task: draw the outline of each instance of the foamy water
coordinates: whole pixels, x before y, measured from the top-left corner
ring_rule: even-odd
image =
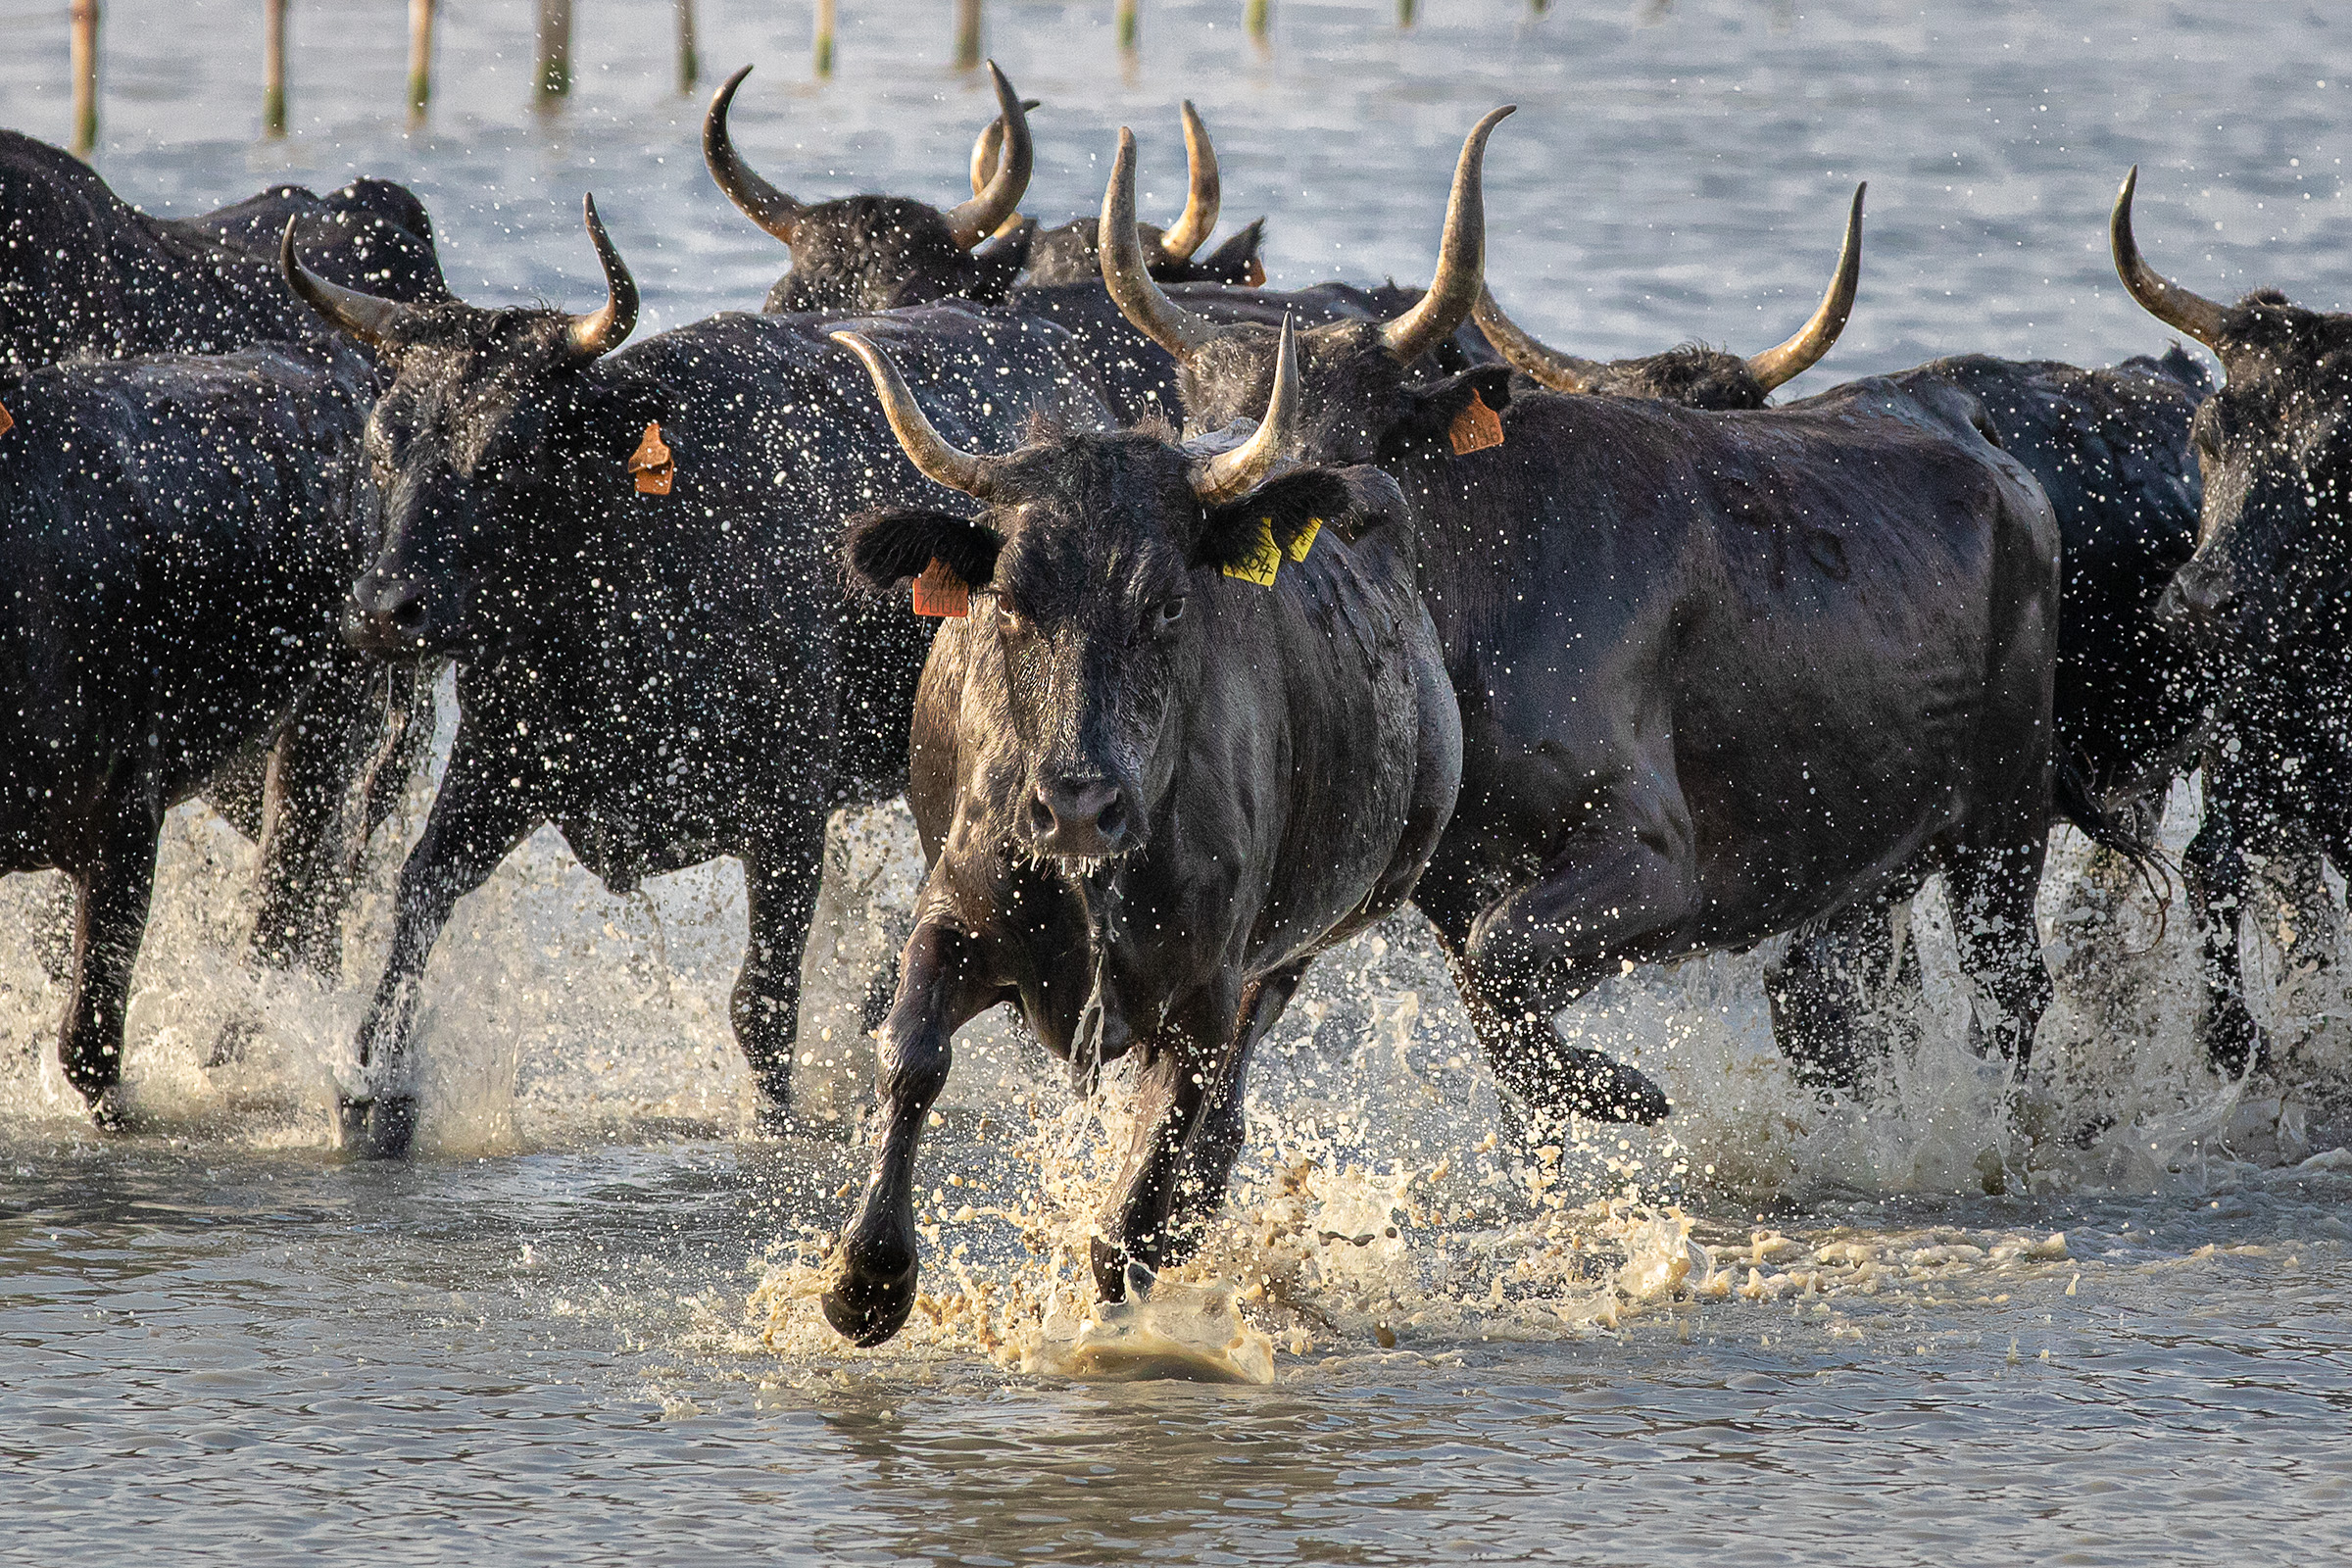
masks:
[[[1944,908],[1932,889],[1910,913],[1926,994],[1869,1096],[1826,1102],[1795,1084],[1770,1044],[1760,953],[1627,973],[1561,1017],[1573,1038],[1642,1064],[1678,1104],[1660,1129],[1567,1126],[1530,1159],[1498,1141],[1495,1095],[1424,928],[1409,911],[1321,962],[1258,1062],[1233,1196],[1200,1255],[1111,1310],[1094,1304],[1085,1249],[1124,1134],[1118,1087],[1088,1104],[999,1016],[969,1029],[922,1156],[923,1299],[889,1347],[849,1350],[815,1311],[831,1239],[864,1175],[853,1135],[871,1081],[857,1006],[901,931],[918,861],[903,808],[838,822],[802,1026],[804,1136],[760,1141],[725,1007],[745,930],[740,871],[725,861],[610,896],[544,830],[456,912],[424,981],[420,1153],[405,1167],[347,1166],[330,1152],[331,1105],[389,929],[389,878],[428,798],[426,779],[376,843],[334,983],[247,971],[251,850],[199,808],[174,813],[132,1006],[126,1073],[142,1131],[100,1141],[54,1066],[56,880],[0,882],[0,1557],[444,1560],[1302,1560],[1889,1561],[2323,1560],[2347,1545],[2352,1054],[2340,886],[2264,895],[2248,920],[2252,1000],[2279,1068],[2228,1086],[2198,1059],[2187,913],[2062,833],[2039,912],[2060,992],[2010,1121],[2000,1073],[1972,1054]],[[1169,177],[1179,95],[1208,115],[1236,219],[1268,210],[1275,281],[1422,274],[1460,130],[1496,100],[1522,103],[1489,165],[1495,278],[1517,317],[1569,347],[1619,355],[1696,335],[1741,347],[1783,336],[1818,293],[1843,190],[1873,180],[1863,300],[1841,349],[1798,390],[1969,347],[2104,362],[2162,342],[2107,276],[2100,220],[2122,166],[2143,161],[2142,242],[2194,287],[2280,280],[2317,305],[2350,298],[2325,15],[1842,9],[1684,3],[1594,13],[1478,0],[1395,31],[1390,8],[1279,5],[1270,54],[1239,38],[1240,6],[1148,5],[1143,55],[1122,74],[1105,8],[992,4],[990,46],[1042,110],[1037,212],[1051,220],[1098,200],[1096,157],[1123,120]],[[253,17],[202,0],[193,31],[110,6],[106,174],[134,199],[184,212],[290,175],[328,185],[364,170],[414,180],[436,212],[454,283],[471,298],[589,297],[575,194],[592,185],[647,289],[649,329],[757,301],[782,260],[707,186],[667,75],[667,7],[583,8],[579,96],[552,122],[525,108],[529,9],[511,0],[444,13],[441,109],[428,134],[401,131],[399,21],[382,7],[297,5],[293,142],[249,145]],[[953,196],[981,98],[944,71],[945,8],[845,8],[841,78],[820,92],[803,82],[807,13],[704,3],[706,59],[760,62],[736,124],[762,170],[808,194],[875,187]],[[53,11],[18,11],[0,79],[13,123],[60,135],[63,31]],[[2165,824],[2176,853],[2196,819],[2184,785]]]

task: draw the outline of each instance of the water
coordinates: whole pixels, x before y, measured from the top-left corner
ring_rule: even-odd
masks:
[[[2288,1063],[2277,1082],[2225,1090],[2194,1059],[2185,921],[2063,837],[2040,911],[2061,986],[2018,1127],[1970,1054],[1936,898],[1916,911],[1929,989],[1919,1033],[1867,1108],[1816,1104],[1772,1055],[1755,957],[1718,957],[1613,981],[1564,1021],[1666,1081],[1681,1110],[1656,1133],[1586,1128],[1532,1169],[1493,1149],[1494,1097],[1421,931],[1405,919],[1327,959],[1263,1060],[1231,1216],[1189,1277],[1160,1283],[1150,1321],[1088,1324],[1077,1252],[1103,1172],[1106,1131],[1002,1027],[976,1029],[925,1155],[927,1305],[889,1348],[849,1352],[820,1326],[807,1293],[859,1159],[842,1137],[862,1092],[853,1005],[912,876],[903,812],[843,824],[805,1030],[809,1137],[759,1142],[723,1005],[744,932],[739,872],[723,863],[609,897],[543,833],[457,912],[427,978],[423,1154],[406,1167],[347,1167],[327,1152],[331,1088],[387,935],[386,881],[426,794],[381,839],[335,987],[244,973],[250,852],[201,811],[175,815],[130,1024],[129,1082],[153,1131],[100,1143],[49,1063],[60,998],[43,967],[56,892],[42,877],[0,883],[0,1559],[742,1560],[1726,1561],[2322,1560],[2347,1545],[2352,1056],[2337,885],[2257,911],[2256,1004]],[[2102,219],[2124,167],[2141,162],[2140,236],[2159,266],[2208,294],[2276,281],[2316,306],[2352,299],[2336,140],[2342,25],[2322,9],[1689,4],[1429,7],[1401,33],[1389,7],[1281,4],[1262,54],[1230,5],[1147,5],[1140,55],[1122,62],[1107,6],[993,5],[988,46],[1041,109],[1031,212],[1051,220],[1093,208],[1115,124],[1142,137],[1147,212],[1177,204],[1176,98],[1192,95],[1217,134],[1233,220],[1267,212],[1274,281],[1425,275],[1453,149],[1480,111],[1519,102],[1489,156],[1493,278],[1515,317],[1565,348],[1615,356],[1693,336],[1750,351],[1792,330],[1826,281],[1845,191],[1872,181],[1863,296],[1840,348],[1793,391],[1964,348],[2104,363],[2162,343],[2108,271]],[[782,258],[708,185],[671,74],[668,6],[583,7],[572,104],[545,119],[528,107],[531,6],[499,0],[445,11],[431,127],[404,131],[399,8],[297,3],[290,140],[259,144],[258,7],[109,7],[100,168],[133,201],[187,213],[285,177],[330,186],[364,171],[411,181],[435,212],[452,283],[476,301],[595,297],[576,196],[591,187],[646,289],[648,331],[758,301]],[[808,82],[808,8],[702,4],[710,69],[757,61],[735,125],[759,168],[796,192],[955,195],[985,96],[948,70],[947,7],[843,7],[839,76]],[[6,121],[56,139],[68,128],[63,18],[16,0],[0,11]],[[1272,1385],[1081,1381],[1139,1346],[1197,1374],[1257,1371]],[[208,1066],[221,1022],[254,1011],[265,1027],[239,1058]],[[2185,787],[2167,820],[2176,848],[2195,820]]]

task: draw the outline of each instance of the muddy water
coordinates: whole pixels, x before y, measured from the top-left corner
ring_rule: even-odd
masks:
[[[1973,1054],[1937,899],[1913,911],[1928,998],[1867,1104],[1816,1102],[1777,1064],[1753,955],[1623,976],[1562,1021],[1667,1081],[1680,1111],[1656,1133],[1579,1128],[1531,1164],[1494,1147],[1494,1100],[1422,934],[1406,919],[1326,960],[1263,1062],[1230,1221],[1143,1315],[1090,1319],[1077,1264],[1109,1135],[1019,1040],[986,1023],[967,1041],[924,1167],[928,1299],[892,1348],[850,1353],[821,1329],[808,1297],[858,1158],[843,1138],[863,1090],[852,1012],[913,870],[902,813],[843,824],[810,978],[804,1138],[756,1141],[723,1005],[744,928],[739,874],[723,864],[607,896],[543,834],[457,912],[427,980],[423,1155],[407,1167],[350,1168],[326,1151],[331,1090],[386,936],[385,880],[426,799],[421,783],[348,931],[341,984],[252,977],[239,964],[250,853],[199,811],[175,817],[131,1022],[129,1075],[151,1130],[105,1144],[85,1133],[49,1058],[55,889],[38,877],[0,884],[0,1554],[15,1559],[725,1560],[818,1553],[844,1560],[1818,1561],[2325,1560],[2347,1545],[2352,1063],[2336,884],[2267,898],[2254,915],[2257,1006],[2284,1061],[2275,1079],[2226,1088],[2196,1062],[2184,921],[2065,839],[2040,909],[2061,991],[2016,1123]],[[1485,107],[1519,102],[1489,162],[1495,287],[1522,319],[1567,347],[1615,355],[1693,336],[1749,349],[1789,331],[1825,279],[1843,192],[1872,180],[1864,297],[1842,346],[1796,390],[1963,348],[2101,362],[2162,343],[2107,274],[2100,219],[2123,166],[2142,162],[2142,239],[2173,272],[2211,292],[2278,280],[2316,305],[2352,299],[2335,127],[2342,28],[2325,10],[1713,5],[1431,7],[1403,33],[1389,7],[1281,4],[1262,53],[1231,6],[1147,5],[1139,55],[1121,60],[1107,7],[991,6],[989,46],[1042,109],[1033,211],[1052,220],[1093,205],[1111,129],[1135,123],[1159,206],[1178,191],[1174,100],[1192,95],[1217,132],[1233,215],[1266,213],[1276,280],[1424,274],[1453,145]],[[184,213],[281,179],[406,178],[433,207],[453,283],[476,300],[591,297],[576,196],[592,186],[646,287],[649,330],[757,302],[782,259],[707,185],[671,76],[667,6],[583,7],[573,102],[552,118],[528,107],[529,6],[448,8],[430,127],[404,131],[398,8],[297,4],[291,140],[258,145],[258,19],[239,5],[109,7],[101,169],[135,201]],[[845,6],[836,81],[808,83],[806,8],[703,3],[705,58],[760,64],[736,117],[746,151],[798,193],[956,194],[981,97],[948,71],[945,8]],[[47,7],[0,15],[6,122],[52,138],[66,132],[64,27]],[[220,1060],[220,1025],[250,1015],[259,1037]],[[1134,1370],[1274,1382],[1102,1381]],[[2183,788],[2167,822],[2177,848],[2195,820]]]

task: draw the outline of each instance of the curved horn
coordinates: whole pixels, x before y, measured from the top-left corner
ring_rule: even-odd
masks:
[[[764,230],[788,246],[792,244],[795,228],[805,206],[753,172],[736,151],[729,132],[727,119],[732,100],[753,67],[746,66],[729,77],[714,96],[706,115],[703,131],[703,152],[710,176],[735,207]]]
[[[1194,467],[1192,485],[1202,502],[1214,505],[1239,500],[1292,466],[1301,393],[1295,323],[1287,312],[1279,338],[1272,392],[1256,431],[1242,445],[1208,458]]]
[[[608,287],[608,302],[594,313],[569,318],[569,337],[572,348],[580,357],[592,359],[618,347],[631,333],[639,316],[640,296],[634,279],[601,221],[591,194],[584,199],[585,225],[600,260]]]
[[[960,249],[969,250],[1004,222],[1017,208],[1031,176],[1033,150],[1022,102],[994,61],[988,63],[998,99],[1006,154],[984,189],[947,215],[952,236]]]
[[[1486,143],[1494,127],[1515,111],[1515,106],[1503,106],[1483,117],[1466,139],[1456,167],[1435,277],[1421,302],[1383,327],[1383,341],[1399,362],[1408,365],[1451,333],[1472,314],[1482,285],[1484,250],[1482,163]]]
[[[1173,258],[1189,261],[1214,230],[1218,220],[1221,201],[1221,179],[1215,152],[1204,125],[1190,100],[1185,100],[1181,112],[1188,156],[1189,183],[1187,204],[1176,223],[1162,233],[1161,248]]]
[[[299,263],[295,250],[296,220],[289,219],[282,236],[279,260],[281,272],[290,291],[327,322],[371,348],[383,349],[388,335],[413,307],[342,287],[312,273]]]
[[[886,416],[906,457],[921,473],[943,485],[987,501],[990,493],[989,472],[993,461],[952,446],[928,420],[894,364],[872,343],[856,331],[835,330],[827,335],[855,353],[865,365]]]
[[[975,138],[969,161],[969,182],[973,196],[981,195],[995,172],[1004,137],[1004,120],[1000,117],[989,121]],[[1024,114],[1040,106],[1041,99],[1021,99]]]
[[[1858,184],[1851,202],[1837,271],[1816,312],[1795,334],[1778,346],[1746,360],[1748,368],[1768,393],[1817,363],[1832,348],[1849,318],[1858,285],[1863,204],[1867,181]]]
[[[1510,320],[1483,283],[1472,316],[1487,341],[1510,366],[1545,387],[1565,393],[1580,394],[1590,391],[1602,363],[1579,358],[1549,348]]]
[[[2135,164],[2127,175],[2113,209],[2110,226],[2111,248],[2119,277],[2135,300],[2160,320],[2212,349],[2218,349],[2225,312],[2222,305],[2193,293],[2162,276],[2146,264],[2135,243],[2131,216],[2138,172]]]
[[[1149,273],[1135,224],[1135,144],[1131,131],[1122,125],[1109,183],[1106,188],[1098,229],[1100,267],[1105,287],[1127,320],[1183,364],[1188,363],[1215,331],[1213,323],[1188,313],[1168,298]]]

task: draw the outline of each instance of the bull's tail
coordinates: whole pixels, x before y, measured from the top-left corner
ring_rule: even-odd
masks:
[[[2112,808],[2098,798],[2082,769],[2070,761],[2061,760],[2055,768],[2053,803],[2060,816],[2095,843],[2124,858],[2138,876],[2158,907],[2158,928],[2150,948],[2161,942],[2169,925],[2170,906],[2178,884],[2175,865],[2156,841],[2151,813]]]

